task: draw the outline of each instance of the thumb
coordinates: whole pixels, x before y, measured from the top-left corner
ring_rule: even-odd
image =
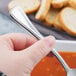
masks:
[[[33,64],[32,67],[29,68],[34,68],[37,63],[51,51],[53,47],[55,42],[55,38],[51,36],[47,36],[49,37],[46,37],[38,41],[30,47],[24,50],[25,51],[20,51],[25,55],[21,55],[24,57],[22,58],[26,58],[27,55],[27,59],[31,61],[30,65],[31,64]]]

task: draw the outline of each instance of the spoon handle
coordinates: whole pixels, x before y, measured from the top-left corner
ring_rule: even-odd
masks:
[[[10,10],[10,15],[19,23],[26,29],[34,36],[38,39],[40,40],[41,39],[45,37],[41,34],[39,32],[33,25],[27,16],[20,7],[15,7]],[[69,67],[64,60],[60,55],[55,49],[52,49],[52,52],[56,57],[62,65],[67,73],[67,70],[68,72],[70,68]]]

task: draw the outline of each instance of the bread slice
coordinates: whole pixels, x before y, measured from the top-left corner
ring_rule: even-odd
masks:
[[[59,18],[59,14],[58,14],[54,22],[54,27],[59,30],[63,31],[62,24],[60,24]]]
[[[48,12],[46,17],[44,21],[45,24],[50,27],[53,25],[56,18],[60,10],[58,9],[50,8],[49,12]]]
[[[45,18],[50,8],[51,2],[51,0],[42,0],[41,3],[40,9],[38,11],[35,17],[37,20],[43,21]]]
[[[76,36],[76,10],[70,7],[65,7],[60,13],[59,17],[60,21],[61,25],[62,23],[62,28],[69,34],[73,36]]]
[[[22,7],[26,14],[27,12],[27,14],[37,11],[40,6],[40,1],[38,0],[12,0],[8,5],[8,10],[9,10],[14,7],[17,6],[18,6]]]
[[[69,0],[69,5],[73,7],[74,8],[76,8],[76,0]]]
[[[64,6],[68,5],[69,0],[52,0],[52,4],[53,8],[62,8]]]

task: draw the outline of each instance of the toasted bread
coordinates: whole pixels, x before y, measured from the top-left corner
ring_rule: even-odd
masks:
[[[67,5],[69,1],[70,0],[52,0],[52,4],[53,8],[62,8],[62,7]]]
[[[76,9],[76,0],[69,0],[69,5]]]
[[[40,9],[38,11],[35,17],[37,20],[43,21],[45,18],[50,8],[51,2],[51,0],[42,0],[41,3]]]
[[[8,10],[9,10],[14,7],[17,6],[18,6],[22,7],[26,14],[27,12],[27,14],[37,11],[40,6],[40,1],[38,0],[12,0],[8,5]]]
[[[51,27],[53,25],[57,15],[58,15],[58,14],[60,10],[58,9],[50,8],[49,12],[48,12],[46,17],[44,21],[46,25]]]
[[[76,36],[76,9],[74,9],[70,7],[66,7],[60,12],[59,19],[61,20],[59,20],[61,24],[63,29],[69,34],[73,36]]]
[[[60,23],[59,18],[59,14],[58,14],[54,22],[54,27],[57,29],[62,31],[63,29],[61,24]]]

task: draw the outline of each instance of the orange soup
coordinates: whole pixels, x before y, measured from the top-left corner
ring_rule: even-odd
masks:
[[[66,73],[64,69],[57,59],[56,58],[55,56],[51,57],[46,56],[45,58],[41,60],[39,64],[36,66],[32,72],[32,76],[66,76]],[[72,53],[74,52],[59,52],[60,54],[67,63],[68,64],[70,68],[76,68],[76,52]]]

